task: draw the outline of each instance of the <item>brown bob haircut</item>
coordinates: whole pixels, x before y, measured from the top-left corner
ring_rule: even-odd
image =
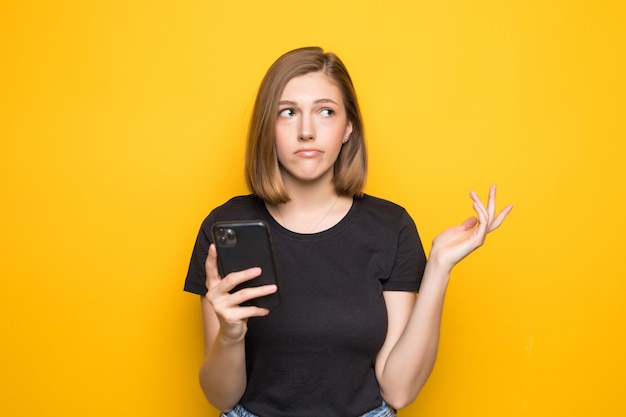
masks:
[[[338,194],[361,198],[367,173],[367,158],[362,120],[353,83],[343,62],[334,53],[325,53],[320,47],[307,47],[293,50],[283,55],[272,64],[262,81],[257,95],[251,119],[247,142],[245,172],[246,180],[251,192],[271,204],[285,203],[290,200],[282,182],[275,147],[275,127],[278,114],[278,104],[286,84],[293,78],[313,72],[323,72],[340,88],[348,120],[352,123],[352,132],[349,139],[343,146],[334,167],[333,181]]]

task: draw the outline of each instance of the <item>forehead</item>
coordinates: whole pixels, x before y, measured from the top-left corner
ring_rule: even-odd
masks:
[[[295,77],[288,81],[281,95],[281,100],[287,100],[300,98],[304,99],[308,97],[316,99],[323,98],[329,98],[336,101],[342,99],[341,91],[334,79],[322,72],[312,72],[299,76]]]

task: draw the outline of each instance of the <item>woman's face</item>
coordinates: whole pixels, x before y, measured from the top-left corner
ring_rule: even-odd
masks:
[[[279,164],[285,185],[292,183],[308,183],[318,181],[332,181],[333,167],[343,145],[352,131],[352,123],[348,120],[341,92],[331,78],[321,72],[314,72],[292,78],[285,87],[280,98],[275,133],[275,143]]]

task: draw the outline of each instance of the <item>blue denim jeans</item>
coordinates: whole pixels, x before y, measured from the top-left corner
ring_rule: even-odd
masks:
[[[379,407],[364,414],[360,417],[396,417],[396,412],[389,406],[383,401],[383,404]],[[258,417],[247,410],[238,404],[231,411],[225,414],[223,412],[219,417]]]

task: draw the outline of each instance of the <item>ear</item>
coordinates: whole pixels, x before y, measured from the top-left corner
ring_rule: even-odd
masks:
[[[343,144],[347,143],[350,138],[353,128],[352,122],[350,120],[347,125],[344,133],[344,137],[342,142]]]

